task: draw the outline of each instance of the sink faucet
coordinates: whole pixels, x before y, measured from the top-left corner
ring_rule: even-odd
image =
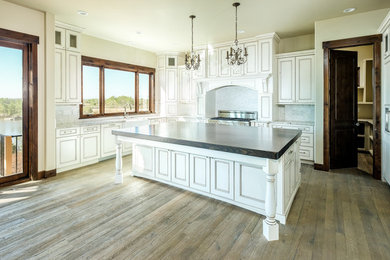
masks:
[[[125,104],[124,109],[124,118],[127,118],[127,108],[128,106],[130,109],[130,104],[126,103],[128,104]]]

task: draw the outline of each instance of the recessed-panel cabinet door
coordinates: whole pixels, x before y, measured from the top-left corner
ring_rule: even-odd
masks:
[[[69,30],[66,30],[66,49],[70,51],[79,52],[81,52],[81,34],[78,32],[73,31]]]
[[[296,73],[296,101],[299,103],[314,103],[314,56],[312,55],[309,56],[296,57],[296,67],[295,65]]]
[[[257,49],[258,47],[257,42],[252,42],[250,43],[246,43],[245,46],[247,49],[248,54],[247,61],[244,66],[245,66],[245,74],[248,75],[253,75],[258,73],[257,68],[257,61],[258,57],[257,56]]]
[[[243,203],[247,205],[259,208],[264,208],[266,189],[266,173],[261,169],[263,168],[237,163],[235,165],[235,200],[239,202]]]
[[[164,149],[156,148],[156,178],[157,178],[169,181],[171,180],[170,158],[170,153],[168,150]]]
[[[55,47],[61,49],[65,49],[65,38],[66,36],[65,29],[57,27],[55,29]]]
[[[284,58],[278,60],[278,71],[279,69],[278,80],[279,102],[282,103],[291,103],[295,101],[295,58]]]
[[[119,129],[121,128],[121,124],[106,124],[101,126],[101,157],[104,157],[114,155],[116,152],[116,139],[114,135],[112,135],[112,130],[115,129]]]
[[[230,48],[225,47],[227,48],[219,48],[219,65],[218,63],[219,67],[219,76],[222,77],[229,77],[230,75],[230,64],[229,66],[226,59],[227,53],[228,50],[229,52]]]
[[[269,40],[260,40],[258,43],[258,48],[259,52],[258,59],[259,64],[258,65],[260,74],[261,73],[271,73],[272,71],[272,40],[268,39]]]
[[[177,69],[167,69],[166,72],[166,100],[172,102],[177,100]]]
[[[212,158],[211,161],[211,193],[218,196],[234,200],[234,172],[233,163],[234,162],[220,159],[216,159]]]
[[[171,178],[173,183],[174,183],[185,186],[189,186],[189,154],[187,153],[186,153],[174,151],[171,152],[172,162],[171,166],[172,168],[172,176]]]
[[[85,162],[98,159],[100,155],[100,133],[96,133],[94,134],[90,134],[81,136],[81,162]]]
[[[80,163],[80,137],[78,136],[71,136],[73,137],[69,137],[59,138],[57,140],[57,168],[61,168],[63,167],[75,165]]]
[[[208,51],[208,77],[217,77],[218,75],[218,58],[219,56],[218,49],[213,49]]]
[[[60,103],[66,101],[66,61],[65,52],[64,50],[56,49],[55,52],[55,64],[54,68],[55,74],[55,101]]]
[[[133,159],[132,161],[133,165],[133,169],[136,173],[140,175],[144,175],[145,177],[154,178],[154,151],[153,147],[136,144],[133,148],[134,148],[133,153]]]
[[[198,190],[206,192],[210,192],[210,169],[209,158],[205,156],[191,154],[190,157],[190,187]]]
[[[67,51],[66,54],[66,78],[67,94],[66,101],[70,103],[76,103],[80,104],[81,102],[81,53]]]
[[[180,101],[184,103],[189,102],[190,102],[191,98],[191,89],[192,91],[191,84],[191,71],[188,70],[182,67],[179,70],[179,87]]]

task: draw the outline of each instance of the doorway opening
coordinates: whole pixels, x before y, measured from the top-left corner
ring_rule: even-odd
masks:
[[[355,167],[371,174],[377,179],[381,179],[381,89],[380,85],[381,75],[381,35],[368,36],[327,42],[323,42],[324,54],[324,170]]]
[[[37,45],[39,41],[38,37],[2,29],[0,29],[0,186],[7,185],[26,180],[38,178],[37,165],[38,156],[37,137],[37,108]]]

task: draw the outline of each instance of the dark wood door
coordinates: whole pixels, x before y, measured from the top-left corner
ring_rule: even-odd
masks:
[[[330,53],[330,169],[353,167],[357,167],[357,80],[357,52],[331,50]]]

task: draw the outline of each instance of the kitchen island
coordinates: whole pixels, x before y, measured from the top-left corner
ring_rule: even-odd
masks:
[[[266,216],[263,222],[263,234],[269,240],[279,240],[279,227],[276,219],[285,224],[292,203],[300,184],[300,169],[299,146],[301,131],[258,127],[234,126],[199,123],[176,122],[114,130],[112,132],[117,141],[115,183],[123,183],[122,162],[122,148],[123,142],[131,142],[133,146],[132,169],[132,175],[154,180],[233,204]]]

